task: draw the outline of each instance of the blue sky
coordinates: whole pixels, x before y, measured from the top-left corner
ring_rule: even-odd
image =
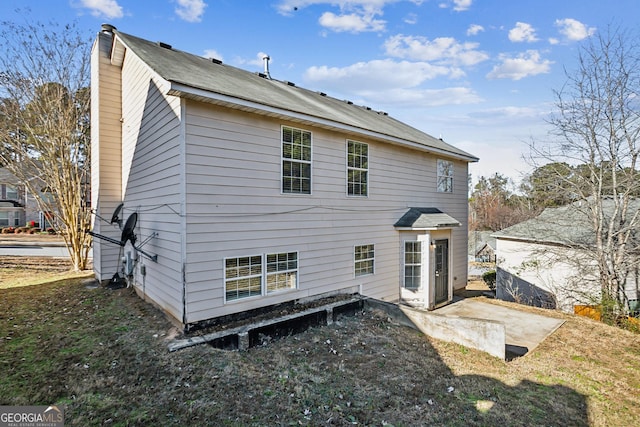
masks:
[[[577,49],[589,36],[605,31],[610,26],[632,29],[640,25],[640,1],[631,0],[204,0],[2,0],[0,20],[24,20],[24,11],[29,10],[29,19],[45,22],[52,19],[60,23],[75,21],[91,36],[98,32],[102,23],[111,23],[121,31],[154,41],[163,41],[178,49],[205,56],[221,59],[226,63],[252,71],[263,70],[262,56],[269,54],[272,77],[387,112],[394,117],[480,157],[480,161],[469,168],[475,177],[501,172],[517,181],[533,168],[521,158],[528,153],[528,142],[547,138],[546,119],[553,109],[553,89],[560,89],[565,79],[564,69],[575,70]]]

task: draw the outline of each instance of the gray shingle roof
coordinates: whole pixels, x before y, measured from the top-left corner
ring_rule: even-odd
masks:
[[[411,207],[394,225],[394,227],[401,228],[424,229],[431,229],[455,227],[458,227],[462,224],[457,220],[436,208],[429,208]]]
[[[264,78],[257,74],[172,48],[163,47],[159,44],[120,32],[114,31],[118,39],[138,56],[152,69],[165,80],[209,93],[227,96],[237,100],[243,100],[294,114],[300,114],[359,130],[365,133],[373,133],[385,139],[404,141],[419,145],[438,153],[473,162],[479,160],[472,155],[393,118],[385,113],[374,111],[365,107],[359,106],[316,92],[291,85],[286,82]]]
[[[591,245],[595,243],[594,231],[589,214],[589,202],[579,201],[569,205],[545,209],[539,216],[499,231],[493,234],[496,238],[521,240],[544,243],[567,245]],[[614,201],[609,197],[604,197],[602,202],[605,221],[611,218],[614,207]],[[628,217],[629,222],[640,209],[640,200],[633,200],[630,205]],[[637,228],[638,220],[636,219],[632,227]]]

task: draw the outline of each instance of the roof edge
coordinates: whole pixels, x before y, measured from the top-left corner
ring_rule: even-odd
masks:
[[[395,144],[432,153],[467,162],[478,162],[480,159],[469,154],[465,155],[429,146],[408,140],[330,120],[315,116],[271,106],[245,99],[206,90],[181,83],[176,81],[168,80],[170,84],[169,95],[188,98],[207,99],[228,105],[234,105],[241,108],[253,110],[257,112],[261,111],[271,115],[277,115],[312,124],[318,125],[322,127],[340,130],[358,134]]]

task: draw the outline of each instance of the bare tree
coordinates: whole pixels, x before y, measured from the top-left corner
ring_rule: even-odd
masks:
[[[639,247],[640,205],[636,197],[640,192],[639,158],[640,154],[640,48],[636,34],[617,29],[590,38],[579,50],[577,71],[566,72],[567,80],[565,86],[555,93],[557,111],[550,119],[555,139],[551,143],[533,144],[531,148],[538,165],[547,162],[567,163],[575,167],[579,173],[566,174],[566,168],[548,168],[547,172],[556,172],[556,181],[562,184],[557,186],[570,193],[573,203],[584,215],[590,234],[588,241],[566,242],[568,246],[589,254],[596,267],[601,293],[600,300],[605,318],[610,320],[627,310],[627,297],[625,289],[629,283],[635,283],[638,267]]]
[[[89,187],[89,131],[90,93],[89,89],[91,39],[83,35],[75,25],[2,22],[0,40],[0,162],[21,181],[35,198],[41,211],[51,215],[53,227],[64,237],[75,270],[87,268],[90,238],[86,231],[90,228]]]

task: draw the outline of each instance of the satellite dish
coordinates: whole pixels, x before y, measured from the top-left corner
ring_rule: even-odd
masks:
[[[122,221],[120,217],[119,216],[123,208],[124,204],[120,203],[115,209],[111,218],[110,224],[112,224],[117,223],[120,227]]]
[[[123,246],[127,241],[131,241],[132,245],[135,245],[136,237],[134,232],[137,222],[138,214],[134,211],[128,218],[122,230],[121,239],[121,246]]]

